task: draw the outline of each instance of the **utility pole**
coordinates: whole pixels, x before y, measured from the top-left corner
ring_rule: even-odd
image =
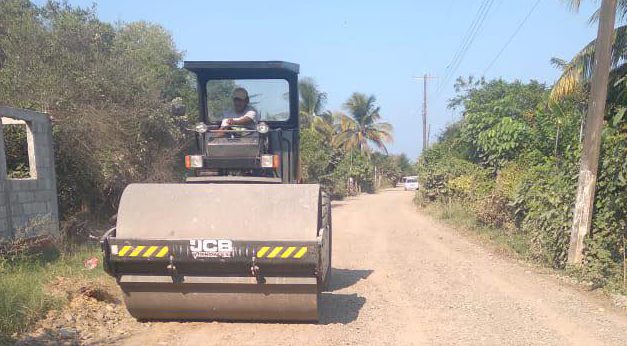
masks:
[[[427,148],[429,145],[431,130],[431,126],[429,123],[427,126]]]
[[[426,150],[428,146],[428,137],[427,112],[428,108],[427,104],[427,100],[428,80],[437,78],[439,77],[430,76],[427,74],[422,75],[424,76],[413,77],[418,80],[422,79],[424,84],[423,85],[423,105],[422,124],[423,138],[423,142],[422,151]]]
[[[584,128],[584,138],[574,214],[568,256],[568,264],[579,265],[582,261],[584,245],[584,239],[591,227],[601,144],[601,135],[607,94],[612,42],[614,30],[617,0],[603,0],[601,5],[597,38],[595,45],[595,60],[591,84],[591,93]]]

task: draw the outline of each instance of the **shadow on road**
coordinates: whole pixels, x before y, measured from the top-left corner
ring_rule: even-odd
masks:
[[[332,204],[332,209],[340,208],[348,204],[348,202],[346,201],[333,201]]]
[[[320,317],[320,324],[332,324],[336,323],[347,324],[357,319],[359,312],[365,303],[367,299],[354,293],[350,294],[322,293],[320,299],[319,311]]]
[[[363,270],[345,269],[341,269],[333,268],[332,271],[331,281],[329,291],[334,291],[349,287],[355,284],[361,280],[364,280],[368,278],[370,274],[372,274],[373,270]]]
[[[356,293],[348,294],[335,293],[335,291],[350,287],[362,280],[366,280],[373,270],[364,270],[342,269],[333,268],[329,293],[321,293],[319,304],[320,324],[331,324],[336,323],[347,324],[357,319],[359,312],[365,303],[367,298],[357,295]]]

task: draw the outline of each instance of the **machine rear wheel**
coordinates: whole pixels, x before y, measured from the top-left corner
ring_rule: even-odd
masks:
[[[324,232],[322,242],[322,252],[320,255],[320,262],[319,266],[321,269],[321,273],[318,277],[318,284],[320,292],[329,290],[332,270],[332,222],[331,203],[329,195],[322,191],[321,196],[320,229],[321,227],[327,232]]]

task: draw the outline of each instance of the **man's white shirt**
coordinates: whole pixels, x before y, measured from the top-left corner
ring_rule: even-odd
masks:
[[[249,106],[247,106],[241,113],[237,113],[232,110],[228,110],[224,112],[223,117],[223,119],[230,119],[243,117],[247,117],[251,119],[253,123],[246,126],[255,126],[259,121],[259,114],[253,107]],[[224,124],[224,120],[223,121]]]

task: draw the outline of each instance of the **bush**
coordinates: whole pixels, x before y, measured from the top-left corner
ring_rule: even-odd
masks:
[[[0,30],[1,63],[0,74],[0,101],[16,107],[46,111],[54,120],[55,159],[59,196],[59,211],[64,218],[79,211],[107,214],[115,210],[123,189],[131,182],[175,181],[179,178],[180,152],[187,142],[183,132],[186,118],[175,118],[170,114],[171,102],[175,97],[187,104],[190,111],[196,107],[194,86],[190,81],[190,74],[181,68],[182,53],[176,49],[170,34],[161,26],[144,22],[109,24],[97,19],[95,7],[83,8],[70,5],[66,2],[52,1],[40,6],[21,0],[0,1],[0,22],[3,26]],[[10,147],[10,153],[15,153],[17,148]]]
[[[476,202],[474,208],[477,222],[482,225],[489,226],[505,230],[506,231],[512,232],[516,230],[514,219],[513,209],[507,198],[496,192]]]
[[[332,148],[324,140],[323,136],[312,128],[308,128],[300,130],[300,151],[302,166],[302,176],[304,181],[309,183],[320,182],[321,178],[328,174],[332,164],[331,159],[333,152]]]
[[[497,174],[495,182],[495,192],[501,196],[505,197],[510,202],[514,201],[516,194],[522,183],[525,170],[523,169],[524,165],[518,161],[509,163],[501,170]]]
[[[462,95],[452,100],[451,106],[464,106],[464,118],[446,129],[439,141],[420,157],[419,175],[423,186],[415,201],[423,205],[432,202],[461,203],[471,211],[479,227],[500,228],[502,235],[511,236],[525,243],[530,258],[557,268],[565,268],[571,232],[580,158],[580,128],[582,120],[581,101],[578,96],[556,105],[545,101],[546,89],[543,85],[533,82],[526,84],[498,81],[463,84],[461,79],[459,87],[465,90]],[[591,232],[585,239],[584,266],[576,273],[599,286],[622,287],[627,219],[627,122],[624,106],[610,103],[602,136],[602,149],[598,174]]]
[[[627,122],[606,128],[604,132],[593,218],[593,223],[590,235],[585,240],[586,249],[585,254],[585,262],[587,266],[584,272],[585,276],[599,285],[607,285],[618,286],[619,279],[622,275],[623,256],[625,249],[624,238],[627,234],[627,178]]]
[[[418,167],[418,175],[421,188],[419,191],[422,199],[429,201],[444,200],[452,198],[459,198],[471,201],[477,200],[483,196],[487,195],[492,188],[493,183],[489,180],[490,172],[477,165],[455,156],[455,155],[446,144],[436,144],[425,152]]]

